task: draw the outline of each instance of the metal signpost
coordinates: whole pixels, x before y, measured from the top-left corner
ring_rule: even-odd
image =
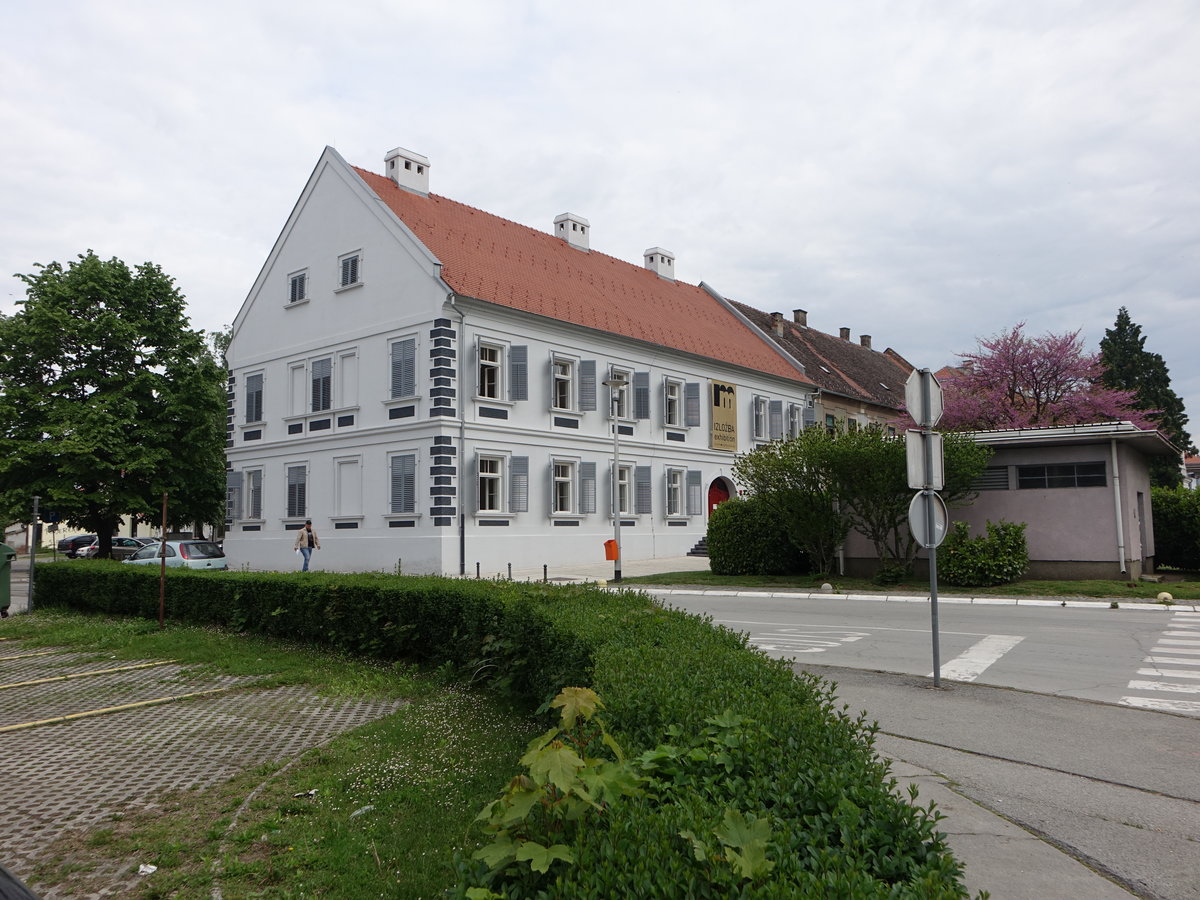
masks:
[[[948,526],[948,514],[943,500],[936,492],[944,487],[944,463],[942,437],[930,429],[941,419],[943,408],[941,387],[929,368],[912,371],[906,383],[905,392],[907,410],[919,428],[908,431],[906,437],[907,463],[909,486],[918,490],[909,507],[909,522],[912,533],[919,545],[929,551],[929,562],[933,671],[933,685],[940,688],[940,658],[937,595],[937,547],[943,542]]]

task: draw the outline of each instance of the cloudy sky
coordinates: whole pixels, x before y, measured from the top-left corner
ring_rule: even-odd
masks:
[[[833,334],[844,325],[922,366],[940,367],[988,336],[1023,320],[1032,334],[1079,330],[1093,349],[1123,304],[1147,336],[1147,348],[1163,355],[1200,434],[1200,42],[1200,4],[1192,0],[915,0],[907,3],[812,0],[564,3],[535,0],[392,0],[326,2],[4,0],[0,15],[0,309],[11,313],[24,285],[8,275],[85,251],[160,264],[187,294],[193,326],[213,331],[231,322],[323,148],[332,144],[351,163],[381,172],[385,151],[401,145],[431,158],[432,191],[543,230],[567,210],[592,221],[592,248],[641,265],[642,250],[658,244],[675,252],[679,277],[768,311],[808,310],[810,325]]]

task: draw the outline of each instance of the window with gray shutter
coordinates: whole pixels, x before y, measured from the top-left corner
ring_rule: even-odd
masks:
[[[769,438],[773,440],[779,439],[783,437],[783,404],[782,400],[771,400],[769,403],[769,412],[768,416],[769,426]]]
[[[581,411],[594,411],[597,407],[597,391],[596,360],[581,360],[580,367],[579,407]]]
[[[408,338],[393,342],[391,346],[391,396],[395,398],[416,395],[416,338]]]
[[[306,479],[307,471],[306,466],[291,466],[287,468],[287,516],[291,518],[302,517],[306,515]]]
[[[701,408],[700,404],[701,386],[699,382],[687,382],[685,386],[685,427],[698,427],[701,423]]]
[[[316,412],[327,410],[331,407],[332,359],[327,358],[313,361],[311,369],[311,411]]]
[[[580,514],[594,514],[596,510],[596,462],[581,462],[580,467]]]
[[[391,514],[413,514],[416,510],[416,487],[415,482],[416,454],[403,454],[391,457]]]
[[[527,512],[529,501],[529,459],[525,456],[513,456],[510,461],[510,492],[510,512]]]
[[[633,372],[634,405],[634,418],[644,420],[650,418],[650,395],[649,372]]]
[[[637,466],[634,471],[635,509],[635,514],[652,514],[652,499],[651,466]]]
[[[263,421],[263,374],[248,375],[245,380],[245,422],[250,423]]]
[[[351,255],[341,259],[340,264],[341,269],[340,280],[340,285],[344,287],[355,284],[359,282],[359,255]]]
[[[686,477],[686,514],[690,516],[703,513],[702,490],[702,472],[698,470],[688,470]]]
[[[246,507],[245,514],[247,519],[262,519],[262,480],[263,474],[261,470],[252,470],[245,473],[245,479],[246,487],[245,491]]]
[[[227,471],[227,498],[226,519],[238,519],[242,517],[242,499],[243,473],[239,471]]]
[[[523,401],[528,399],[528,346],[523,345],[519,346],[512,346],[509,350],[509,369],[510,383],[509,387],[510,395],[509,399],[515,401]]]

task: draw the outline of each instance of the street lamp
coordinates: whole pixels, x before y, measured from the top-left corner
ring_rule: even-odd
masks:
[[[618,406],[620,391],[626,387],[628,383],[623,377],[611,377],[601,383],[610,389],[611,413],[614,442],[613,446],[612,489],[612,505],[615,552],[613,582],[622,581],[620,536],[621,516],[619,486],[619,461],[620,455],[618,416]]]

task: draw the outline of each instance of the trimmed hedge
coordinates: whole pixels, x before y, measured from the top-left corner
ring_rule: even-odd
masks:
[[[1155,559],[1156,566],[1166,566],[1190,570],[1200,570],[1200,490],[1188,489],[1183,487],[1173,488],[1154,487],[1151,492]]]
[[[1010,583],[1020,578],[1028,570],[1028,552],[1025,533],[1026,524],[1003,521],[996,523],[986,521],[986,534],[971,538],[969,524],[962,521],[952,522],[950,533],[938,555],[939,576],[948,584],[959,586],[990,586]]]
[[[710,517],[706,536],[711,572],[721,575],[780,575],[808,573],[811,567],[807,555],[788,539],[785,525],[778,515],[760,498],[733,498],[718,505]]]
[[[701,747],[707,723],[730,710],[749,724],[718,753],[693,751],[687,756],[698,772],[673,792],[655,792],[614,803],[573,838],[573,863],[555,862],[544,875],[520,864],[489,874],[481,862],[464,862],[457,897],[484,883],[501,897],[760,897],[965,898],[960,867],[935,829],[937,816],[895,797],[887,765],[873,755],[874,728],[836,708],[830,685],[748,647],[744,638],[696,616],[655,606],[645,594],[569,586],[376,575],[206,573],[168,572],[167,617],[310,642],[372,657],[452,664],[474,680],[490,680],[536,706],[568,685],[592,686],[604,700],[608,726],[630,755],[646,753],[666,740]],[[40,568],[35,604],[155,618],[158,610],[158,574],[131,566],[84,562]],[[744,878],[718,858],[698,859],[683,830],[711,842],[731,810],[770,822],[769,873]]]

